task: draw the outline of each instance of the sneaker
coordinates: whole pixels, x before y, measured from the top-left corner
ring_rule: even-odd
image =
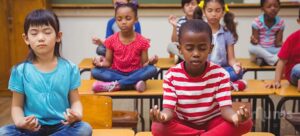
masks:
[[[231,84],[232,90],[237,91],[241,91],[245,90],[247,86],[247,82],[244,80],[241,79],[234,82],[231,82]]]
[[[117,82],[107,82],[99,81],[95,81],[93,85],[93,90],[95,93],[100,92],[110,92],[120,90],[120,84]]]
[[[135,85],[135,89],[139,92],[141,92],[145,91],[146,87],[146,83],[142,80],[138,81]]]

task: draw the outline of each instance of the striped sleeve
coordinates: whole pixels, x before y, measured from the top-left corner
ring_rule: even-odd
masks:
[[[285,28],[285,23],[283,19],[281,17],[280,19],[280,23],[279,21],[280,29],[280,30],[284,30]]]
[[[260,19],[256,18],[255,19],[252,23],[252,28],[256,29],[257,31],[259,28],[259,22],[258,24],[259,20]]]
[[[219,104],[220,107],[225,106],[232,105],[231,96],[231,90],[229,74],[224,70],[222,70],[221,74],[220,72],[220,77],[219,86],[216,92],[216,99]]]
[[[174,87],[171,81],[171,79],[172,75],[171,77],[172,72],[168,71],[164,77],[163,86],[164,93],[163,94],[163,108],[165,108],[174,109],[176,105],[177,101],[177,95],[176,95]]]

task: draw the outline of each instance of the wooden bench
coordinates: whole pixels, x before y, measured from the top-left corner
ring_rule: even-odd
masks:
[[[127,129],[93,129],[93,132],[92,136],[133,136],[135,135],[133,130]]]
[[[167,70],[173,66],[174,66],[176,65],[174,61],[174,58],[159,58],[157,64],[154,65],[159,69],[158,73],[158,77],[160,74],[160,79],[163,79],[163,74],[165,73],[162,73],[166,70]]]
[[[245,58],[237,58],[237,59],[242,65],[245,70],[244,72],[251,71],[253,71],[255,79],[257,79],[257,72],[260,71],[273,71],[275,70],[275,66],[259,66],[254,63],[249,60],[251,59]],[[163,71],[167,70],[173,66],[175,66],[174,58],[159,58],[158,63],[154,65],[159,69],[158,74],[159,76],[160,74],[160,79],[163,79]],[[84,58],[78,65],[81,74],[86,71],[90,71],[94,66],[92,63],[92,58]]]
[[[248,71],[253,71],[254,73],[254,79],[257,79],[257,72],[260,71],[273,71],[275,70],[275,66],[259,66],[252,62],[251,61],[249,58],[237,58],[238,62],[240,62],[242,65],[244,69],[244,73]]]
[[[282,109],[286,101],[292,100],[294,102],[292,106],[293,106],[293,112],[296,105],[296,101],[298,101],[298,111],[299,113],[300,105],[300,92],[298,91],[296,86],[290,85],[290,84],[287,80],[283,80],[282,82],[281,80],[281,85],[282,85],[280,89],[273,89],[275,90],[275,94],[282,97],[278,103],[276,109],[276,114],[274,124],[275,135],[280,135],[280,119],[282,114]]]
[[[159,58],[158,63],[154,65],[159,69],[158,73],[160,76],[162,80],[163,75],[162,75],[164,70],[168,70],[171,67],[175,65],[174,60],[173,58]],[[94,68],[94,65],[92,63],[92,58],[84,58],[78,65],[78,66],[80,70],[80,74],[81,74],[87,71],[92,71],[90,70]]]
[[[87,71],[91,71],[92,68],[94,68],[94,66],[92,62],[92,58],[84,58],[78,65],[78,66],[80,70],[80,74],[82,74],[82,73]]]
[[[274,136],[274,134],[265,132],[249,132],[249,133],[242,135],[245,136]],[[151,132],[140,132],[135,135],[136,136],[153,136]]]

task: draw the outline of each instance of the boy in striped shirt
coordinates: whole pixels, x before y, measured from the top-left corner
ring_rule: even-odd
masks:
[[[195,136],[199,135],[204,136],[224,135],[229,136],[239,136],[248,132],[249,132],[252,126],[252,122],[249,118],[249,111],[242,106],[236,113],[232,108],[230,79],[228,73],[221,67],[208,61],[207,58],[213,47],[212,42],[212,32],[208,24],[200,20],[189,20],[181,26],[179,33],[179,51],[184,57],[185,61],[170,69],[166,74],[163,85],[164,90],[163,101],[163,109],[161,112],[156,106],[150,110],[150,115],[153,121],[152,128],[152,134],[155,136]]]

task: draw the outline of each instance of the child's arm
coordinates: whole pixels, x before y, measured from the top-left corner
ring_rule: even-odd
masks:
[[[281,83],[280,83],[282,75],[283,75],[283,71],[287,62],[287,60],[279,59],[279,60],[276,66],[275,75],[275,81],[274,79],[273,83],[268,84],[267,83],[266,88],[279,88],[281,87]]]
[[[106,48],[106,53],[105,58],[102,57],[98,57],[94,58],[93,63],[95,66],[100,67],[111,67],[112,62],[113,58],[113,53],[111,49]]]
[[[232,107],[228,106],[224,106],[220,108],[221,110],[221,114],[222,116],[226,121],[234,123],[235,126],[238,126],[239,123],[243,122],[249,118],[250,116],[248,109],[245,108],[245,106],[239,108],[239,110],[235,112],[236,111],[233,111]]]
[[[143,50],[141,56],[141,64],[143,64],[143,66],[144,66],[149,63],[148,57],[148,53],[147,50]]]
[[[236,73],[239,73],[241,71],[242,67],[240,63],[236,60],[234,50],[234,45],[229,45],[227,46],[227,50],[228,62],[230,66],[232,66]]]
[[[173,29],[172,28],[172,32],[171,41],[173,42],[177,42],[178,41],[177,32],[177,25],[176,27],[177,23],[176,21],[177,17],[173,15],[170,15],[168,19],[170,24],[171,24]]]
[[[149,113],[151,120],[157,122],[162,122],[160,123],[166,122],[172,119],[173,118],[173,114],[174,114],[172,109],[166,108],[164,108],[161,112],[158,108],[156,104],[154,107],[155,108],[150,109],[150,113]]]
[[[12,104],[11,115],[12,113],[12,118],[17,128],[25,129],[31,131],[38,131],[40,129],[41,125],[39,125],[38,120],[35,116],[31,115],[31,116],[24,117],[24,113],[23,109],[24,105],[24,95],[20,93],[18,93],[14,91],[13,93]]]
[[[92,39],[93,44],[98,45],[103,45],[104,42],[102,42],[104,41],[99,38],[95,36],[93,36]]]
[[[282,43],[283,35],[283,30],[284,29],[280,30],[276,33],[275,40],[275,46],[277,47],[281,47]]]
[[[65,114],[64,112],[65,119],[66,120],[61,122],[66,125],[68,124],[71,124],[75,122],[83,120],[82,119],[82,105],[80,101],[79,95],[77,89],[75,90],[73,90],[69,92],[69,97],[70,105],[71,105],[70,109],[67,109]]]
[[[259,30],[252,28],[252,33],[250,41],[253,45],[257,45],[259,41]]]

